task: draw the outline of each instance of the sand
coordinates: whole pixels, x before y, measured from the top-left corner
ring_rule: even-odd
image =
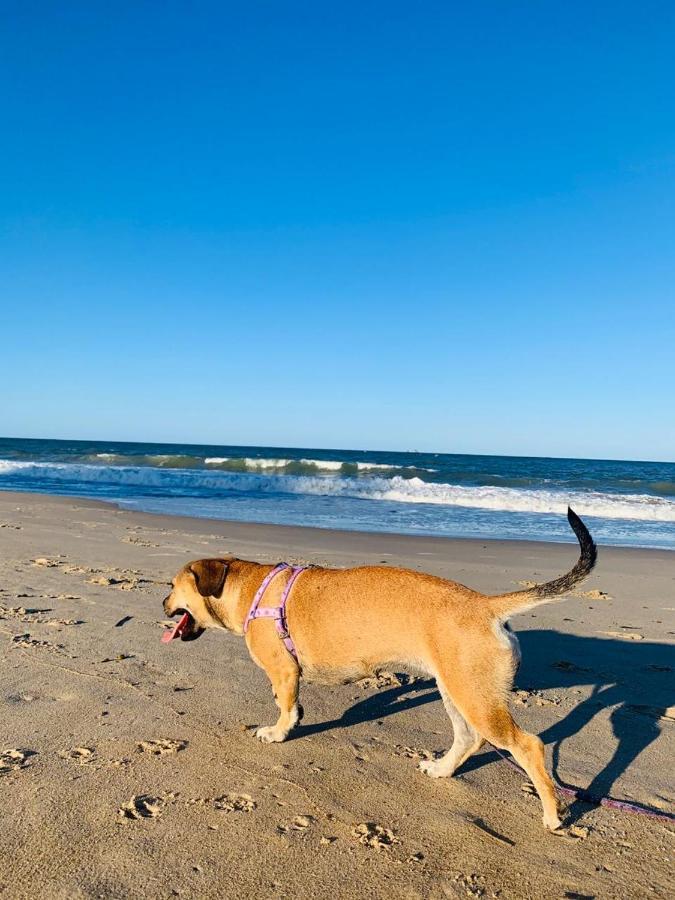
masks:
[[[303,686],[305,719],[292,740],[280,745],[261,745],[250,735],[250,726],[274,721],[276,712],[264,673],[252,664],[241,638],[210,632],[194,643],[160,643],[167,580],[190,558],[228,553],[263,561],[309,562],[342,566],[366,562],[401,564],[458,580],[481,590],[498,592],[565,572],[577,555],[573,544],[469,541],[347,533],[151,516],[83,500],[3,492],[0,496],[0,796],[2,807],[1,896],[10,898],[265,897],[451,898],[456,897],[647,897],[672,895],[673,824],[575,802],[563,836],[544,833],[538,800],[526,791],[526,779],[485,748],[452,779],[432,780],[415,770],[418,760],[450,745],[451,728],[433,684],[385,673],[352,686]],[[560,780],[666,811],[673,811],[675,699],[675,553],[612,548],[602,550],[597,570],[576,595],[513,619],[525,655],[511,703],[520,725],[541,734]]]

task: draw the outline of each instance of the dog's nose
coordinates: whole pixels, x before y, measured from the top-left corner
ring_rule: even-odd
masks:
[[[172,595],[168,595],[163,601],[163,607],[164,611],[167,615],[171,614],[169,612],[169,603]]]

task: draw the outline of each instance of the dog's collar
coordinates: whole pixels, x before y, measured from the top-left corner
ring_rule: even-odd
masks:
[[[292,567],[287,563],[281,562],[271,570],[263,580],[255,595],[245,620],[243,629],[245,634],[252,620],[259,618],[270,618],[274,619],[277,632],[289,653],[298,661],[296,648],[288,630],[286,615],[286,604],[294,583],[301,573],[310,567],[304,566]],[[260,603],[268,587],[277,574],[290,569],[291,573],[283,590],[279,606],[259,608]]]

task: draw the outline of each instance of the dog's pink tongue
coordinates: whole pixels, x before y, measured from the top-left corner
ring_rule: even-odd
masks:
[[[188,624],[190,618],[188,613],[185,613],[172,630],[166,630],[162,636],[161,640],[163,643],[167,643],[181,636]]]

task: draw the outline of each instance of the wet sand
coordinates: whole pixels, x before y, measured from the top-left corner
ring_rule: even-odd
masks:
[[[274,721],[276,711],[265,675],[251,662],[241,638],[209,632],[195,643],[159,643],[165,626],[161,605],[169,578],[190,558],[231,553],[249,559],[344,566],[367,562],[402,565],[458,580],[482,591],[505,592],[526,581],[544,581],[567,570],[576,558],[576,545],[443,539],[364,534],[153,516],[74,498],[0,492],[0,794],[2,799],[3,852],[0,858],[0,895],[7,898],[274,897],[444,898],[449,897],[665,897],[671,889],[674,824],[574,802],[562,836],[544,833],[538,800],[524,789],[525,779],[485,748],[452,779],[430,780],[416,770],[418,760],[450,746],[452,730],[433,682],[387,673],[351,686],[303,686],[304,721],[287,743],[263,746],[250,735],[250,726]],[[675,740],[675,553],[602,547],[599,566],[577,593],[514,619],[524,657],[511,703],[519,724],[542,735],[559,780],[663,811],[673,811]]]

